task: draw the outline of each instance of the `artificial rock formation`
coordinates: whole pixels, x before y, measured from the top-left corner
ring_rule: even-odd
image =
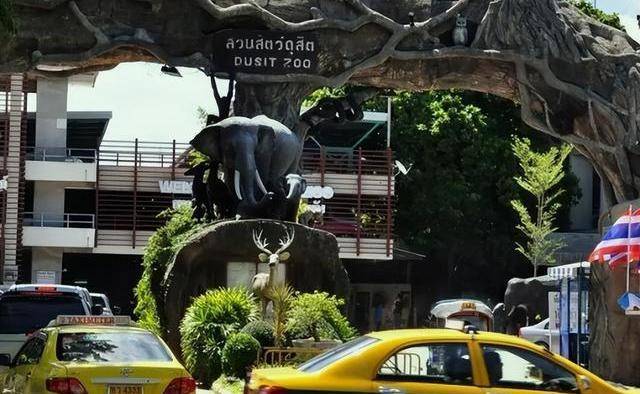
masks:
[[[533,127],[571,143],[592,162],[603,181],[606,198],[612,203],[640,197],[640,46],[626,34],[586,17],[566,0],[258,0],[13,0],[17,32],[13,37],[0,27],[0,72],[25,72],[52,76],[107,69],[126,61],[149,61],[208,69],[215,55],[211,34],[224,29],[252,28],[297,33],[315,32],[318,45],[318,67],[313,73],[235,74],[238,84],[233,113],[246,116],[267,115],[294,128],[302,99],[317,86],[339,86],[347,82],[377,87],[416,90],[458,88],[493,93],[521,103],[523,119]],[[640,333],[640,321],[625,321],[613,311],[597,306],[607,298],[605,292],[620,293],[615,275],[606,271],[593,282],[594,307],[590,326],[594,334],[591,352],[608,361],[624,353],[629,344],[618,340],[614,346],[601,338],[623,338],[622,328]],[[640,375],[631,372],[631,366],[640,363],[640,352],[634,352],[621,375],[622,382],[640,384]],[[456,37],[466,36],[466,46],[458,37],[455,42],[453,32],[458,18],[465,18],[466,34],[456,31]],[[609,378],[612,374],[598,365],[614,365],[610,362],[596,363],[596,371]],[[629,340],[640,346],[639,334]]]
[[[254,243],[253,236],[254,231],[262,232],[262,237],[271,240],[281,239],[288,228],[295,235],[295,239],[287,249],[290,255],[286,262],[279,264],[286,266],[286,281],[297,290],[303,292],[326,291],[345,299],[349,298],[349,279],[339,258],[337,240],[332,234],[297,224],[266,220],[219,221],[206,228],[192,238],[180,249],[167,269],[158,302],[158,310],[166,330],[166,338],[170,346],[179,354],[179,323],[192,299],[209,289],[227,285],[227,262],[258,262],[259,250]],[[247,288],[252,284],[248,281]]]

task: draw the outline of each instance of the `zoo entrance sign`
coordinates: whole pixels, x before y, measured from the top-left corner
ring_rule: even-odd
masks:
[[[213,61],[216,72],[234,73],[239,72],[255,74],[311,74],[316,72],[318,67],[318,50],[317,35],[312,32],[294,33],[274,31],[254,30],[229,30],[218,31],[213,37],[214,55]]]

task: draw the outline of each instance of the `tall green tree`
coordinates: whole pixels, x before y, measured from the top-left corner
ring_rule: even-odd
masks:
[[[515,227],[522,232],[527,240],[525,244],[516,243],[516,250],[524,256],[533,266],[533,275],[537,276],[539,265],[553,265],[555,261],[554,253],[565,245],[562,241],[551,236],[559,229],[553,224],[561,205],[558,201],[564,190],[558,187],[565,175],[564,163],[573,148],[569,145],[564,144],[558,147],[553,147],[545,152],[537,152],[532,149],[531,142],[527,139],[515,138],[512,147],[514,153],[517,158],[523,174],[515,177],[517,184],[535,199],[535,207],[532,214],[521,200],[512,200],[511,204],[518,215],[521,223]]]
[[[394,230],[398,242],[413,251],[427,255],[428,263],[413,266],[412,276],[420,279],[414,287],[414,292],[425,292],[427,297],[435,300],[445,297],[469,296],[501,298],[506,281],[512,277],[528,275],[529,267],[525,258],[514,250],[513,246],[517,239],[513,230],[519,222],[517,214],[511,206],[511,200],[522,198],[524,194],[514,179],[519,170],[518,162],[510,146],[514,134],[529,138],[536,150],[544,150],[559,144],[558,140],[525,126],[520,117],[520,108],[510,101],[493,96],[474,92],[442,91],[416,93],[398,92],[392,99],[392,146],[396,158],[408,166],[413,165],[410,173],[396,177],[396,208]],[[575,177],[566,176],[561,185],[567,192],[559,197],[562,207],[558,214],[560,227],[568,227],[568,209],[579,194]],[[382,127],[379,133],[363,141],[363,149],[384,149],[386,145],[386,131]],[[365,109],[386,111],[386,99],[376,99],[365,104]],[[306,104],[310,105],[324,96],[318,93]]]

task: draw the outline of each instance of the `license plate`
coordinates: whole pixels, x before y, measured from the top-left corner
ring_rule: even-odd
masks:
[[[108,394],[143,394],[143,389],[141,385],[112,385],[108,387]]]

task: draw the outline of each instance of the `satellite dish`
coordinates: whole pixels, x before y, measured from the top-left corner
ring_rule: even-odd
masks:
[[[399,172],[395,175],[398,175],[400,172],[402,175],[406,175],[410,172],[413,165],[414,164],[409,165],[408,169],[404,164],[397,160],[395,160],[395,165]]]

